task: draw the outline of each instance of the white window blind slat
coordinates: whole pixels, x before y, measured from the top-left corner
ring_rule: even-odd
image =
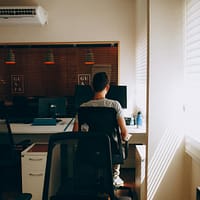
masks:
[[[186,113],[185,117],[188,125],[187,130],[190,130],[188,134],[194,134],[198,128],[200,132],[200,128],[194,119],[199,119],[200,111],[200,55],[200,0],[185,0],[186,4],[185,15],[185,57],[184,74],[185,88],[184,87],[185,97]]]
[[[192,35],[190,35],[188,34],[186,39],[187,41],[186,45],[187,47],[187,51],[190,51],[197,48],[200,48],[199,46],[200,42],[199,40],[200,36],[199,37],[200,31],[198,32],[197,32]]]
[[[136,104],[138,108],[139,109],[143,112],[141,113],[145,113],[146,107],[146,88],[147,72],[146,68],[147,64],[147,42],[146,37],[142,37],[137,39],[138,42],[136,48]]]

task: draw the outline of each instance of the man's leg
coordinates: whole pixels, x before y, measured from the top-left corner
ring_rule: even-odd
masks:
[[[124,182],[119,176],[120,174],[120,165],[119,164],[115,164],[114,166],[113,164],[113,185],[116,186],[123,186]]]

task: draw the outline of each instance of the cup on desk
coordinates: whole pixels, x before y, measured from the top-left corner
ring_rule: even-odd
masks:
[[[126,117],[124,118],[125,120],[126,125],[130,125],[131,123],[131,117]]]
[[[132,126],[135,125],[134,121],[134,117],[125,117],[124,120],[125,118],[125,122],[127,126],[131,126],[130,125]]]

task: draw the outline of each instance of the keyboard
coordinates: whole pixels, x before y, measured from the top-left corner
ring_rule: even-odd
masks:
[[[37,125],[35,126],[40,125],[38,126],[45,125],[47,126],[52,125],[56,125],[57,121],[56,118],[34,118],[32,124],[33,125]]]

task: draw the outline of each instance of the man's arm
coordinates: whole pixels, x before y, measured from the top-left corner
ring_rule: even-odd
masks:
[[[127,130],[125,121],[123,117],[120,117],[117,119],[118,123],[118,124],[120,128],[121,132],[122,140],[127,141],[129,140],[131,136],[128,132],[128,130]]]

